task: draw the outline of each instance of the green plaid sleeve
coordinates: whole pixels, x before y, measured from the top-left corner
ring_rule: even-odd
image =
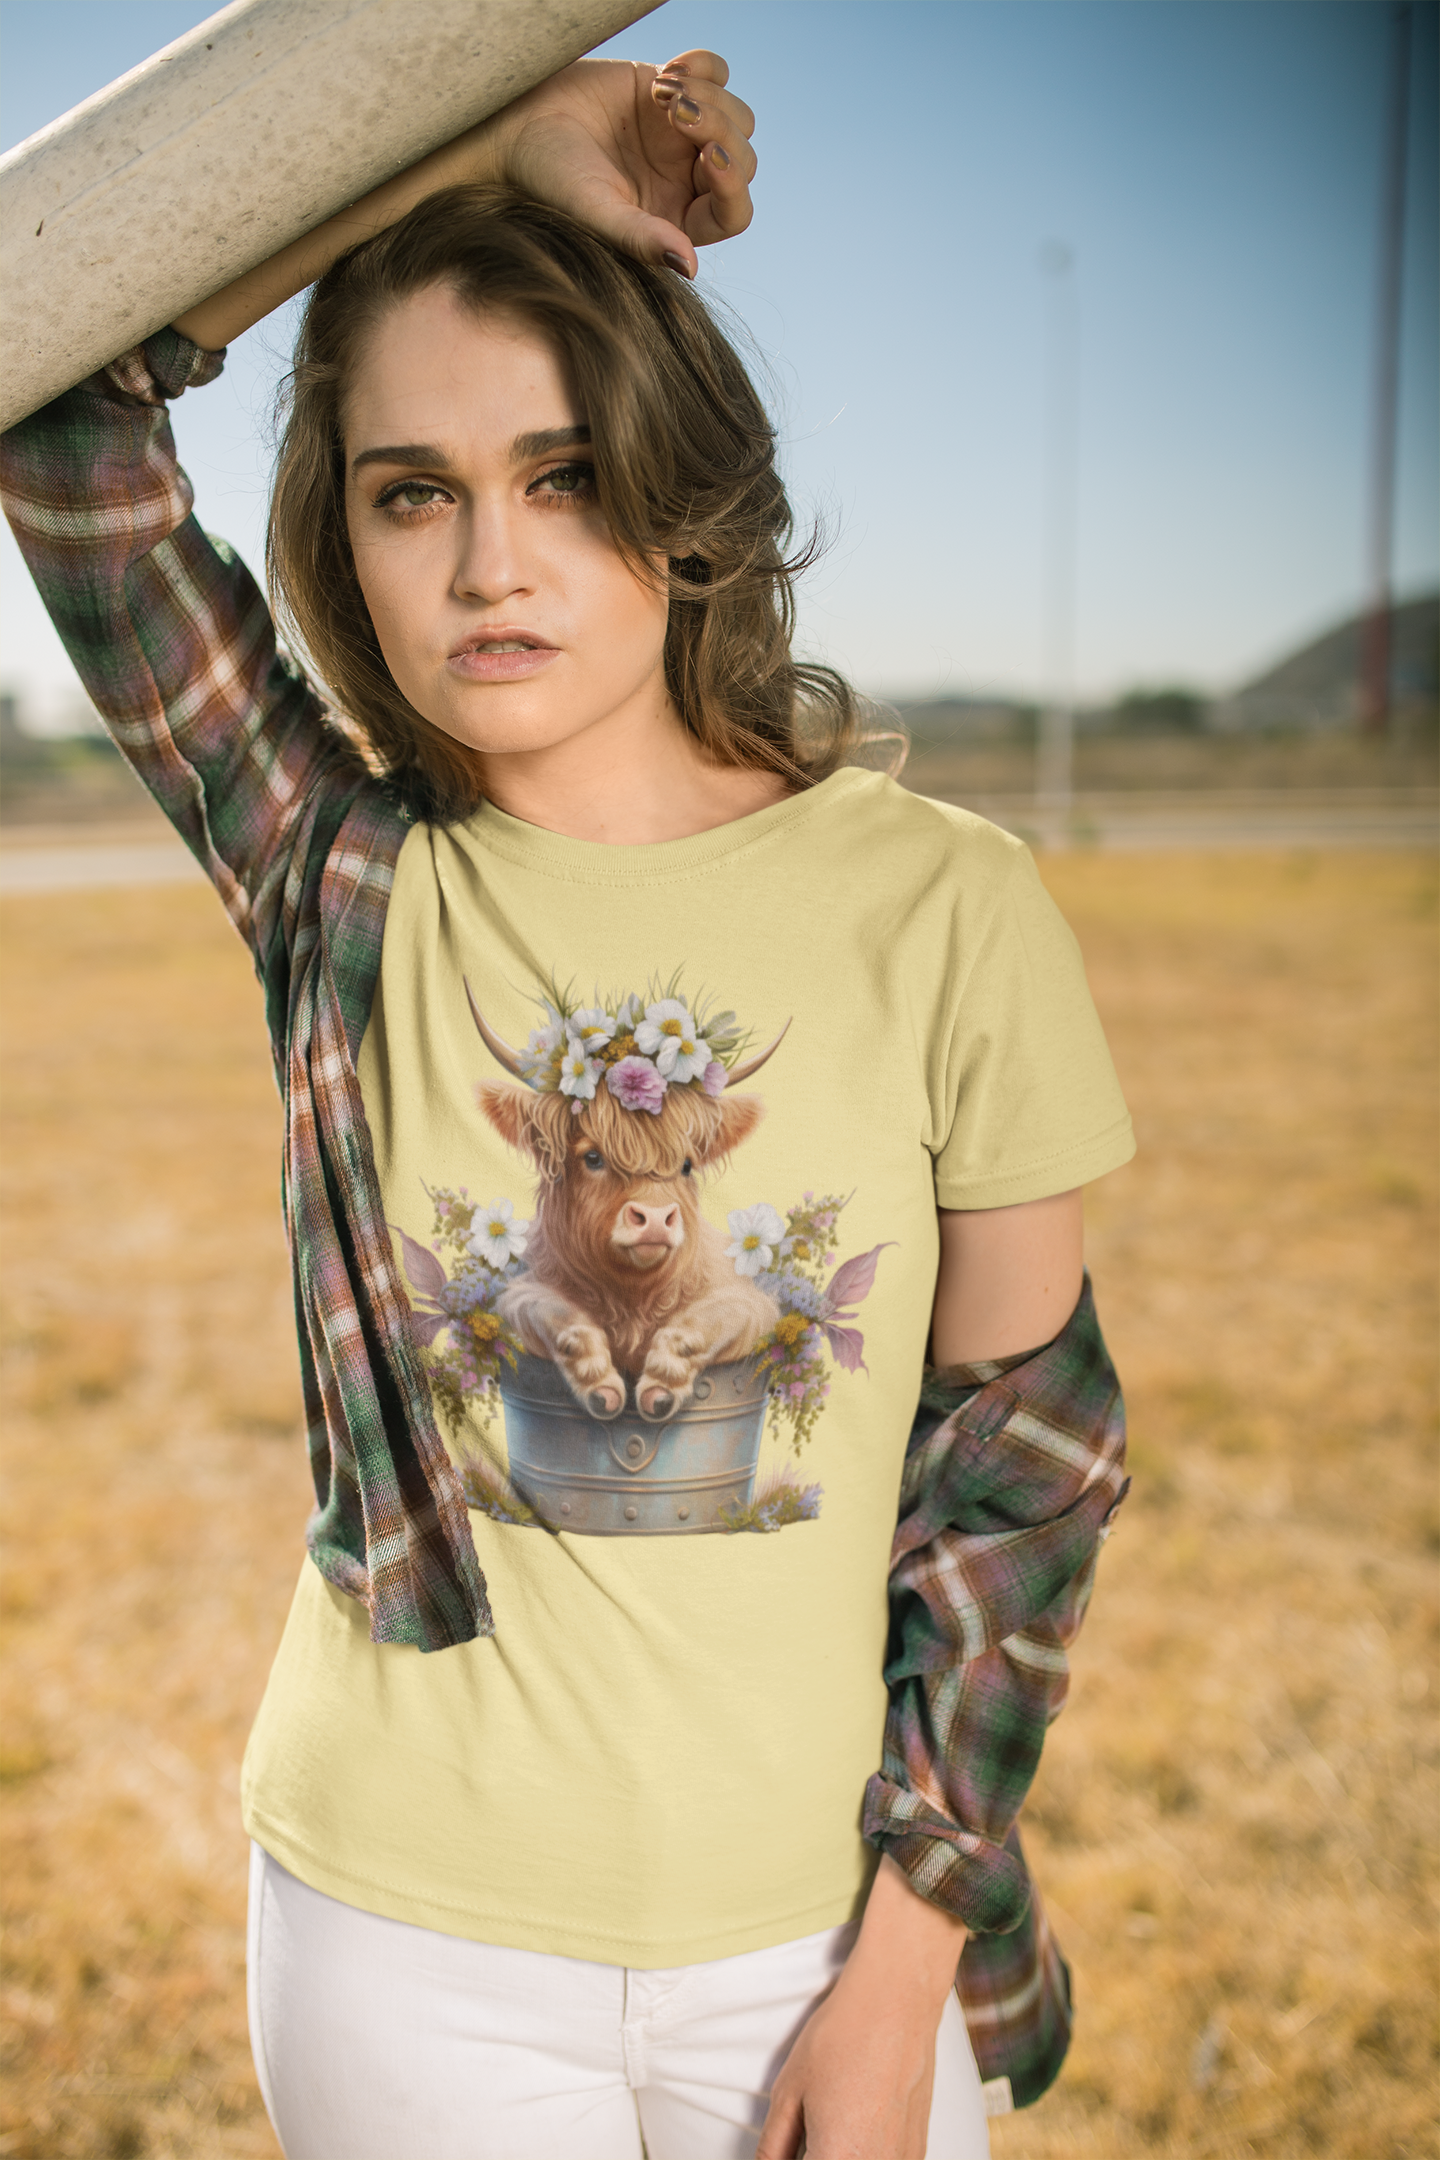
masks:
[[[305,808],[321,793],[352,793],[369,778],[328,723],[320,699],[277,643],[265,597],[232,550],[207,536],[193,515],[193,489],[177,461],[165,400],[218,375],[222,359],[167,330],[0,437],[0,478],[6,513],[44,602],[87,690],[127,759],[206,869],[241,934],[262,955],[283,927],[285,882]]]
[[[971,1931],[958,1982],[982,2072],[1009,2076],[1018,2099],[1033,2098],[1055,2074],[1068,2036],[1068,1979],[1038,1906],[1015,1826],[1049,1727],[1066,1700],[1069,1651],[1089,1601],[1098,1551],[1125,1491],[1123,1403],[1087,1280],[1075,1312],[1056,1340],[1024,1358],[928,1376],[905,1466],[890,1577],[891,1633],[885,1674],[890,1697],[881,1770],[867,1784],[862,1821],[866,1838],[896,1859],[920,1893],[963,1918]]]
[[[369,1017],[394,869],[409,815],[397,792],[372,777],[328,723],[321,700],[278,646],[264,597],[234,554],[199,528],[163,401],[218,372],[218,358],[166,331],[0,437],[0,478],[7,514],[51,616],[117,743],[206,870],[257,962],[285,1110],[284,1200],[294,1273],[297,1328],[316,1505],[306,1536],[325,1579],[367,1605],[374,1639],[435,1650],[491,1632],[493,1623],[461,1488],[440,1437],[386,1226],[354,1060]]]

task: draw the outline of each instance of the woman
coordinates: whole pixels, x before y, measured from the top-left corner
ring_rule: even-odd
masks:
[[[694,250],[747,222],[750,120],[712,54],[660,69],[575,68],[11,432],[6,508],[96,704],[216,882],[264,980],[287,1112],[286,1187],[317,1504],[296,1599],[247,1756],[252,2034],[265,2099],[288,2160],[631,2160],[783,2159],[958,2160],[987,2151],[981,2069],[1022,2064],[1015,2001],[1065,2003],[1012,1828],[1119,1487],[1119,1402],[1082,1283],[1080,1185],[1129,1157],[1129,1127],[1071,941],[1016,842],[852,764],[861,715],[839,677],[792,662],[789,520],[768,423],[738,360],[690,289]],[[270,526],[273,588],[332,705],[282,653],[245,571],[193,523],[163,399],[214,375],[224,340],[319,272],[301,334]],[[984,1945],[1022,1943],[1034,1984],[971,1986],[972,2047],[954,1988],[969,1921]]]

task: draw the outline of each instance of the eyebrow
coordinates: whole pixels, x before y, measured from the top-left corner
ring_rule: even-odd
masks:
[[[449,470],[446,453],[434,444],[413,443],[378,446],[361,451],[351,463],[352,476],[368,465],[380,463]],[[509,462],[517,464],[566,448],[589,444],[591,439],[588,423],[580,423],[572,426],[522,434],[513,439],[509,447]]]

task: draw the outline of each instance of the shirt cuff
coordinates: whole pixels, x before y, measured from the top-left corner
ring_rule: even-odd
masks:
[[[223,367],[226,349],[209,353],[172,328],[164,328],[111,363],[103,372],[126,398],[148,405],[160,405],[191,387],[201,387],[217,378]]]
[[[1020,1925],[1029,1907],[1033,1889],[1027,1869],[1004,1845],[964,1829],[932,1809],[920,1798],[877,1773],[866,1782],[861,1826],[865,1839],[895,1860],[920,1896],[957,1916],[975,1933],[1008,1933]]]

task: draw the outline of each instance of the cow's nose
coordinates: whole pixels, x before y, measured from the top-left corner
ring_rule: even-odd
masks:
[[[625,1205],[624,1220],[627,1227],[643,1233],[652,1228],[668,1232],[676,1226],[679,1218],[678,1204],[672,1203],[667,1206],[643,1206],[633,1202]]]

